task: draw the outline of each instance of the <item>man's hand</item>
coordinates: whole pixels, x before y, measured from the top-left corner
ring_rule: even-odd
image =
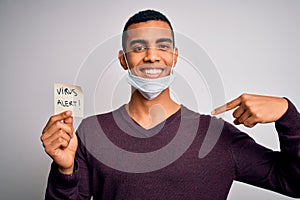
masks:
[[[60,172],[64,174],[73,174],[74,162],[75,154],[77,149],[78,143],[76,135],[74,132],[73,124],[72,111],[66,111],[51,117],[43,130],[41,137],[42,142],[46,152],[54,161],[58,166]]]
[[[286,99],[277,97],[265,96],[256,95],[248,94],[244,94],[222,106],[215,109],[211,114],[215,115],[237,108],[233,113],[233,117],[235,118],[234,123],[235,125],[243,124],[250,128],[254,126],[258,123],[267,123],[274,122],[281,118],[288,108],[288,102]]]

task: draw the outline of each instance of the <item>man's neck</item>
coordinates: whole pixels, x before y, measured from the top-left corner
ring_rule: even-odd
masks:
[[[148,100],[143,97],[138,91],[136,91],[132,94],[130,102],[126,105],[126,109],[131,118],[136,121],[139,125],[146,129],[150,129],[154,127],[165,120],[173,114],[179,110],[180,106],[170,98],[170,93],[169,89],[165,89],[159,96],[152,100]]]

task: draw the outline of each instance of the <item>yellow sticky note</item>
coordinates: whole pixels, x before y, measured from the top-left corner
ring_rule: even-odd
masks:
[[[83,117],[84,104],[83,103],[83,92],[80,86],[73,85],[67,84],[60,84],[56,83],[55,85],[54,83],[54,113],[57,114],[63,112],[67,110],[72,110],[74,118],[75,117]]]

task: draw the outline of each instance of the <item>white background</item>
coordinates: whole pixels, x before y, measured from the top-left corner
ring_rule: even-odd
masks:
[[[212,59],[222,78],[227,101],[245,92],[281,96],[285,96],[291,99],[300,108],[299,80],[300,64],[299,54],[300,50],[300,1],[294,0],[234,1],[191,1],[187,0],[178,2],[173,0],[157,1],[88,1],[2,1],[0,3],[0,40],[1,110],[0,181],[0,199],[43,199],[48,174],[51,161],[43,150],[39,137],[48,117],[53,114],[53,83],[73,83],[79,68],[92,50],[100,43],[121,32],[128,17],[142,9],[153,8],[161,11],[167,15],[173,24],[175,31],[179,32],[190,38],[205,49],[208,55]],[[243,199],[291,199],[262,189],[235,182],[230,192],[228,199],[232,200]],[[253,129],[239,127],[250,134],[256,141],[276,150],[278,146],[277,137],[272,123],[268,125],[259,125]],[[98,101],[96,110],[106,110],[107,106]],[[94,98],[92,94],[86,93],[84,97],[88,100]],[[232,120],[231,113],[227,113],[226,120]],[[88,83],[89,75],[93,77],[93,70],[85,78]],[[86,116],[94,113],[87,111]],[[106,90],[111,90],[108,84]],[[198,86],[192,86],[196,91]]]

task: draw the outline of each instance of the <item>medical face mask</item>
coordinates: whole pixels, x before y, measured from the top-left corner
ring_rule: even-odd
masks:
[[[172,61],[172,66],[170,71],[168,75],[163,77],[157,78],[145,78],[134,75],[131,71],[129,67],[128,68],[128,74],[127,79],[128,83],[139,91],[146,99],[151,100],[157,97],[160,93],[171,85],[175,77],[174,72],[173,74],[174,61]],[[126,55],[125,57],[127,66],[129,66],[127,60]]]

